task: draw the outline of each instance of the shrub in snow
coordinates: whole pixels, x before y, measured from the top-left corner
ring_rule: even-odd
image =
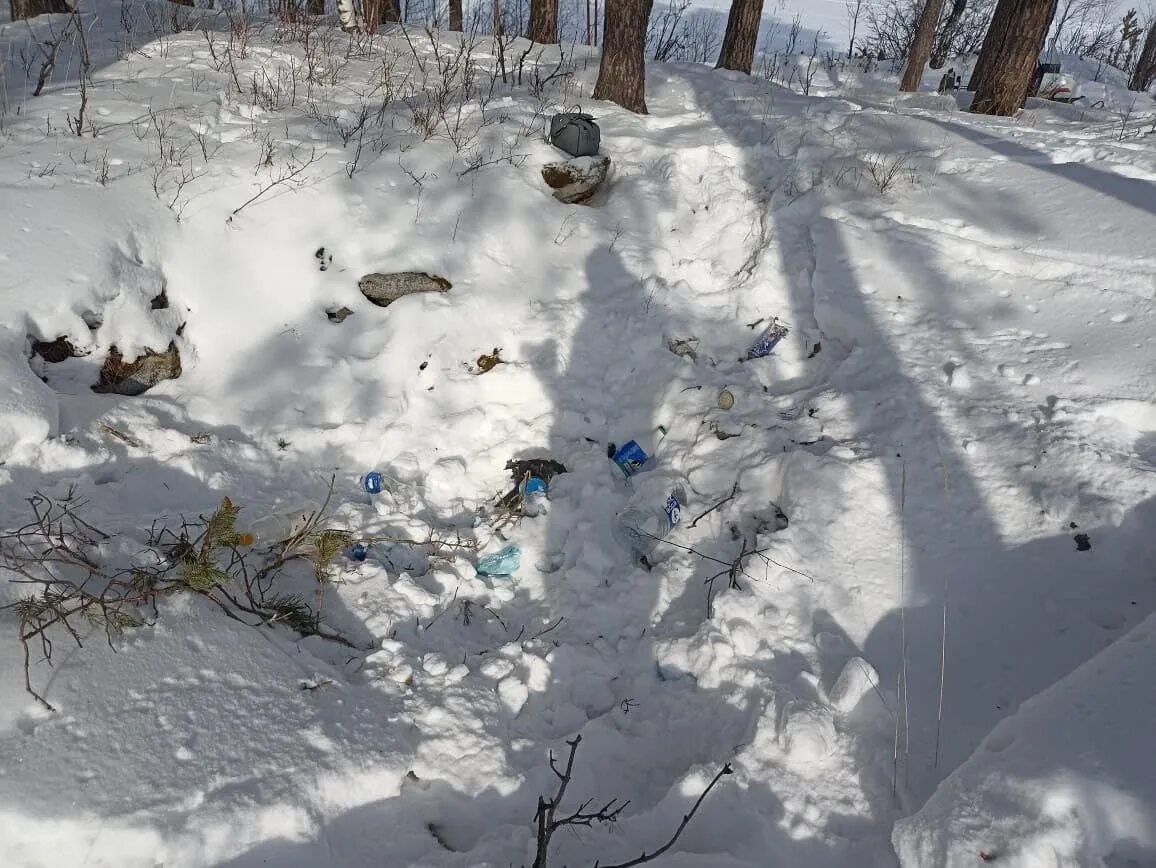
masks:
[[[1,608],[15,613],[24,656],[26,690],[49,710],[54,709],[32,685],[33,647],[48,664],[53,663],[54,638],[69,635],[79,647],[90,626],[103,630],[110,645],[125,631],[157,621],[160,600],[180,593],[204,597],[235,621],[261,628],[282,624],[300,635],[321,637],[353,648],[352,642],[323,625],[320,613],[309,604],[309,589],[290,586],[282,575],[289,562],[305,560],[311,564],[315,584],[331,582],[330,565],[353,541],[348,532],[323,526],[329,497],[319,509],[303,512],[295,523],[281,524],[285,532],[267,537],[259,523],[239,522],[240,509],[226,497],[210,516],[175,527],[153,525],[145,548],[126,562],[104,552],[116,536],[96,528],[81,515],[86,504],[72,493],[57,499],[38,494],[28,499],[34,518],[18,530],[0,535],[0,566],[38,589]]]

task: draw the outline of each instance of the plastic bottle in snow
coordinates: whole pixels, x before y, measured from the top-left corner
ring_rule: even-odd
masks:
[[[246,521],[243,514],[238,517],[237,526],[240,544],[248,546],[265,547],[279,544],[294,538],[303,531],[316,511],[316,507],[303,505],[298,507],[259,517],[251,522]]]
[[[396,508],[394,497],[389,485],[390,480],[379,471],[371,471],[360,477],[360,485],[367,498],[370,505],[379,513],[387,513]]]
[[[362,476],[360,482],[365,492],[372,498],[382,493],[386,488],[384,477],[379,471],[371,471]]]
[[[483,557],[479,559],[476,569],[479,576],[490,577],[508,577],[520,567],[521,549],[516,545],[510,545],[497,552]]]
[[[655,549],[661,540],[666,538],[680,522],[682,510],[687,502],[686,490],[680,477],[667,473],[655,473],[637,485],[636,492],[625,509],[618,514],[614,523],[614,535],[621,545],[638,557],[648,557]]]
[[[546,510],[548,487],[545,481],[537,477],[531,477],[521,485],[522,514],[528,516],[536,516]]]

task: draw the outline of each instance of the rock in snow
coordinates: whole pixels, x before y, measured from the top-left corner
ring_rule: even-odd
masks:
[[[111,347],[100,372],[100,381],[91,388],[96,392],[132,396],[138,396],[162,381],[179,378],[182,372],[180,355],[175,343],[170,343],[165,351],[159,352],[146,348],[134,361],[126,362],[116,345]]]
[[[609,156],[585,156],[562,162],[547,163],[541,170],[543,179],[554,191],[554,197],[568,204],[577,204],[586,202],[595,194],[607,177],[610,164]]]
[[[46,362],[54,364],[62,362],[69,358],[85,354],[77,350],[66,334],[49,341],[33,339],[32,344],[32,353],[40,357]]]
[[[394,273],[370,273],[361,278],[358,285],[361,292],[372,303],[381,307],[386,307],[400,298],[410,294],[430,292],[445,292],[452,288],[452,284],[444,278],[423,272],[398,272]]]

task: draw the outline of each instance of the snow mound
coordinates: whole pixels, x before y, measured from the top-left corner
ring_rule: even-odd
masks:
[[[1036,868],[1047,865],[1156,865],[1156,754],[1150,748],[1156,696],[1151,674],[1156,666],[1156,616],[1150,617],[1073,673],[1022,706],[1019,712],[996,727],[976,753],[945,781],[918,814],[897,823],[892,839],[903,866],[973,866],[981,859],[1016,868]]]
[[[0,326],[0,382],[5,385],[0,391],[0,463],[17,450],[25,447],[37,445],[47,438],[55,435],[58,424],[59,407],[52,391],[33,374],[26,358],[19,352],[26,342],[23,336],[15,334],[12,329]]]

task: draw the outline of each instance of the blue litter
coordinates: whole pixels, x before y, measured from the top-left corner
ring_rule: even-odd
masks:
[[[632,476],[640,470],[649,458],[644,449],[634,440],[630,440],[617,450],[612,459],[627,477]]]
[[[768,356],[779,342],[789,333],[788,327],[777,319],[773,318],[769,326],[763,330],[748,351],[745,359],[749,360]]]
[[[531,477],[524,484],[522,490],[522,497],[527,498],[536,495],[545,495],[547,492],[547,484],[541,478],[535,477]]]
[[[353,545],[350,550],[349,554],[352,559],[359,562],[365,561],[367,559],[369,550],[365,544],[360,542]]]
[[[516,545],[510,545],[495,553],[486,556],[479,559],[476,570],[479,576],[494,577],[502,577],[509,576],[519,568],[522,553],[520,547]]]
[[[369,495],[376,495],[381,493],[385,488],[384,476],[380,472],[374,471],[368,473],[363,476],[361,481],[364,489]]]

